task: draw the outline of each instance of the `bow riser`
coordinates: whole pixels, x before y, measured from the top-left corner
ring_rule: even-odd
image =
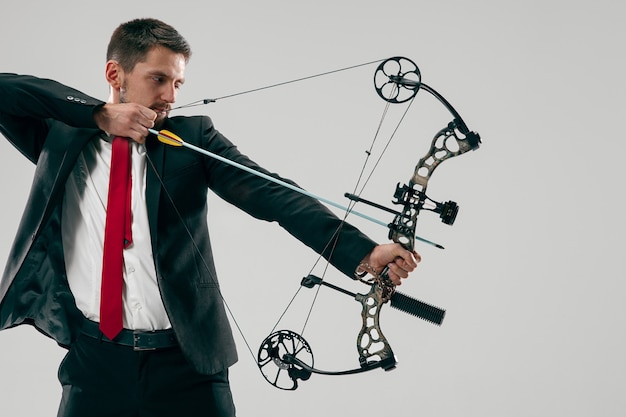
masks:
[[[429,150],[426,155],[419,160],[408,185],[397,185],[393,203],[397,205],[402,205],[403,209],[401,213],[395,216],[394,220],[390,226],[389,238],[395,242],[399,243],[408,250],[414,250],[416,224],[418,215],[428,200],[434,204],[434,208],[427,209],[440,214],[442,221],[447,224],[453,224],[458,212],[458,207],[455,202],[438,203],[428,198],[426,191],[430,178],[435,169],[444,161],[478,148],[480,144],[480,138],[478,134],[468,131],[461,119],[455,119],[437,133],[433,139]]]

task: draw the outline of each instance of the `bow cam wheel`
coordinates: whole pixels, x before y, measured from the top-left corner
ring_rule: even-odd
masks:
[[[413,98],[419,90],[421,83],[421,76],[418,66],[411,60],[404,57],[393,57],[384,61],[377,67],[374,77],[374,82],[376,91],[381,98],[390,103],[403,103]]]
[[[313,367],[313,356],[312,351],[307,341],[300,335],[294,332],[287,330],[280,330],[269,335],[262,343],[259,349],[257,359],[257,363],[261,372],[266,380],[275,387],[286,390],[295,390],[298,386],[297,379],[307,380],[310,376],[311,372],[302,368],[289,359],[294,357],[311,368]]]

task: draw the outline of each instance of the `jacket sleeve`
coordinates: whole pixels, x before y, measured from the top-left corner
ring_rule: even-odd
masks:
[[[105,103],[103,101],[93,98],[79,91],[52,80],[39,78],[33,76],[2,73],[0,77],[0,132],[21,152],[32,162],[36,162],[45,141],[51,120],[56,120],[73,127],[90,128],[98,129],[93,118],[94,111]]]
[[[377,244],[350,224],[343,221],[336,216],[325,206],[315,199],[240,170],[206,158],[208,182],[211,189],[222,198],[257,218],[277,223],[297,239],[327,259],[334,266],[346,275],[352,278],[359,263]],[[208,143],[204,144],[209,150],[241,164],[301,188],[296,183],[265,170],[239,151],[236,146],[215,129],[209,118],[205,118],[203,138],[208,138]]]

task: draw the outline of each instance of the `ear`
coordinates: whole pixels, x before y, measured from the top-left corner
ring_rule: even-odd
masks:
[[[118,62],[114,60],[110,60],[106,63],[105,72],[105,77],[111,88],[115,90],[119,90],[123,85],[124,72],[122,68]]]

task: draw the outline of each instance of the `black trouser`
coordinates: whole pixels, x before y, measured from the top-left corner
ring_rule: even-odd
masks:
[[[198,374],[187,362],[178,347],[149,351],[136,351],[131,347],[118,345],[97,340],[82,334],[73,345],[61,364],[59,370],[59,379],[63,388],[62,396],[58,417],[201,417],[235,417],[235,410],[228,380],[228,370],[209,376]]]

